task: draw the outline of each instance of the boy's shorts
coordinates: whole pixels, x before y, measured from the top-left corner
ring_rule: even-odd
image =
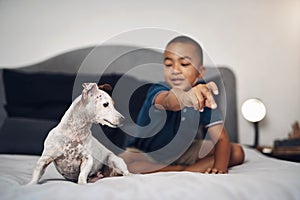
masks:
[[[196,163],[199,158],[199,152],[203,142],[203,140],[194,140],[190,146],[178,159],[171,163],[171,165],[191,165]],[[144,153],[144,152],[136,148],[127,148],[126,150],[130,152],[139,153]],[[145,154],[146,156],[146,160],[156,163],[157,162],[154,158],[147,154]]]

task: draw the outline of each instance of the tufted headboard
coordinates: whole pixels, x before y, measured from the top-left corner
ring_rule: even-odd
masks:
[[[157,68],[150,73],[142,73],[138,70],[134,71],[136,66],[144,67],[148,69],[153,65],[162,65],[162,53],[155,50],[147,49],[141,49],[137,47],[112,45],[112,46],[89,47],[66,52],[41,62],[20,68],[10,69],[3,68],[0,72],[0,120],[1,127],[0,132],[0,153],[34,154],[39,155],[43,147],[43,142],[49,130],[57,124],[64,113],[71,103],[73,99],[79,95],[82,89],[81,84],[87,82],[110,83],[115,89],[110,93],[113,97],[117,108],[129,121],[124,125],[130,127],[134,126],[130,119],[135,120],[145,97],[146,92],[151,82],[162,79],[162,72]],[[220,95],[216,96],[219,108],[225,117],[225,126],[232,142],[238,142],[237,116],[236,103],[236,85],[234,73],[228,68],[224,67],[207,67],[207,72],[205,77],[205,81],[215,80],[220,90]],[[97,126],[93,127],[96,136],[105,145],[111,147],[110,142],[113,142],[117,146],[110,149],[117,153],[121,150],[128,135],[123,130]],[[116,91],[121,85],[126,87]],[[100,128],[104,135],[98,134]]]

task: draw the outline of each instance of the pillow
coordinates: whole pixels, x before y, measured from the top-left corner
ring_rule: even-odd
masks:
[[[41,155],[42,152],[44,140],[48,134],[48,132],[59,122],[55,121],[35,119],[15,118],[7,118],[4,123],[0,130],[0,153],[13,154],[20,154]]]
[[[37,104],[52,102],[62,102],[69,103],[72,98],[73,84],[75,79],[75,75],[61,74],[50,73],[32,72],[26,72],[19,70],[7,69],[3,69],[3,80],[5,88],[6,98],[8,104],[15,105],[31,106]]]
[[[40,119],[59,120],[64,114],[67,109],[68,109],[69,105],[60,103],[61,104],[58,103],[56,104],[39,105],[33,106],[11,105],[5,105],[4,107],[9,117],[16,117],[27,118]]]
[[[5,109],[7,113],[8,117],[18,117],[38,119],[60,120],[61,118],[72,102],[72,96],[74,83],[76,76],[75,74],[64,74],[41,72],[25,72],[21,70],[13,69],[3,69],[3,78],[5,90],[6,102]],[[122,77],[122,83],[129,87],[136,86],[140,86],[130,99],[129,106],[120,94],[118,98],[114,99],[116,108],[120,110],[120,112],[125,111],[129,108],[130,112],[130,116],[124,116],[127,117],[131,117],[135,120],[142,105],[149,85],[130,76],[118,74],[106,74],[108,75],[103,75],[99,81],[99,84],[107,83],[114,87],[120,78]],[[96,80],[95,75],[80,75],[77,79],[83,81]],[[107,91],[111,96],[113,92]],[[126,93],[128,91],[121,91]]]
[[[9,117],[20,117],[37,118],[59,120],[68,107],[71,103],[72,99],[73,84],[75,79],[74,75],[46,73],[34,72],[36,73],[23,72],[22,70],[4,69],[3,72],[3,79],[5,91],[6,101],[5,109]]]

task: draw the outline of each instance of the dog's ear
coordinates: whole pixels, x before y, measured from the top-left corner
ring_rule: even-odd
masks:
[[[83,88],[82,95],[82,99],[85,100],[87,99],[88,95],[89,92],[93,90],[98,88],[97,84],[95,83],[83,83],[82,85],[84,89]]]
[[[95,83],[84,83],[83,82],[82,87],[88,91],[88,90],[93,89],[91,88],[97,84]]]
[[[111,91],[112,90],[112,86],[109,84],[103,84],[98,86],[99,89],[104,90]]]

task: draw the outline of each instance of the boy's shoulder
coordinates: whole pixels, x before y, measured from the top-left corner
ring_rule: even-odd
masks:
[[[171,89],[167,84],[167,83],[162,81],[162,82],[153,83],[150,87],[148,91],[148,95],[150,93],[156,93],[162,91],[169,91]]]
[[[171,89],[169,85],[164,81],[159,81],[161,82],[154,83],[153,82],[152,87],[159,87],[163,88],[171,90],[169,89]]]

